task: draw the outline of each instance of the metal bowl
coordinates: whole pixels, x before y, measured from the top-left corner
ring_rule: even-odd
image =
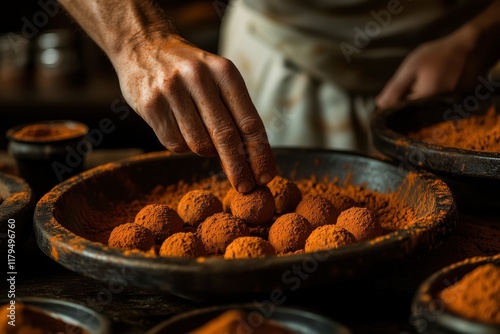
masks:
[[[447,95],[403,103],[393,108],[380,111],[373,116],[371,126],[374,146],[382,153],[392,158],[397,162],[406,165],[407,169],[423,168],[437,175],[447,182],[455,195],[459,208],[467,209],[479,206],[485,208],[489,207],[493,208],[500,205],[500,196],[498,196],[498,188],[500,184],[500,152],[483,152],[443,146],[413,139],[408,136],[409,132],[417,131],[425,127],[445,121],[449,121],[467,117],[472,114],[465,107],[456,109],[456,105],[463,106],[470,96],[456,95]],[[483,114],[493,105],[500,106],[500,95],[494,95],[490,98],[479,102],[479,106],[474,113]]]
[[[79,304],[67,301],[49,298],[33,297],[16,297],[16,303],[22,303],[29,306],[35,307],[52,317],[59,319],[71,325],[74,325],[86,330],[90,334],[111,334],[111,323],[107,318],[84,306]],[[3,300],[4,304],[10,302]]]
[[[272,306],[261,304],[232,304],[228,305],[209,307],[180,314],[162,322],[145,333],[150,334],[186,333],[199,327],[228,310],[237,309],[249,314],[256,315],[260,320],[269,319],[275,321],[284,327],[298,334],[350,334],[351,332],[347,327],[324,316],[319,314],[302,308],[279,306],[272,304]],[[242,319],[243,323],[242,332],[251,332],[252,325],[257,328],[261,322],[246,321]]]
[[[472,333],[477,334],[495,334],[500,333],[500,325],[487,324],[463,318],[447,310],[446,305],[438,296],[442,290],[461,279],[465,275],[481,265],[488,263],[494,263],[500,266],[500,255],[493,257],[478,257],[470,258],[443,268],[428,278],[421,284],[414,297],[412,303],[412,322],[419,333],[425,333],[468,334]]]
[[[15,245],[15,249],[19,249],[28,238],[32,232],[33,220],[33,211],[35,207],[35,199],[31,188],[25,180],[16,176],[0,172],[0,196],[2,200],[0,204],[0,247],[2,254],[6,254],[8,239],[13,239],[9,236],[14,236]]]
[[[56,186],[39,201],[36,208],[34,229],[37,242],[42,251],[65,267],[71,270],[102,281],[124,280],[131,286],[169,292],[185,298],[206,301],[233,300],[270,292],[336,283],[365,275],[383,268],[429,252],[438,246],[456,224],[457,212],[453,197],[445,184],[431,173],[417,170],[415,182],[404,181],[408,172],[387,162],[359,154],[339,151],[294,149],[274,149],[280,175],[291,179],[308,178],[314,175],[320,179],[338,177],[341,181],[349,178],[353,184],[365,184],[368,188],[382,192],[392,192],[401,186],[401,200],[416,211],[419,221],[407,228],[393,232],[375,241],[363,242],[333,250],[314,253],[256,259],[246,259],[229,261],[218,258],[208,258],[202,262],[194,259],[150,257],[140,254],[126,254],[119,250],[110,248],[100,243],[84,239],[78,235],[85,235],[85,221],[92,212],[81,210],[82,206],[103,212],[114,203],[132,201],[142,194],[148,193],[159,184],[165,185],[174,184],[183,179],[188,182],[221,172],[218,160],[191,155],[173,155],[166,152],[155,152],[109,164],[87,171]],[[307,279],[300,279],[294,271],[297,267],[308,271]],[[425,216],[432,213],[436,219],[426,222]]]

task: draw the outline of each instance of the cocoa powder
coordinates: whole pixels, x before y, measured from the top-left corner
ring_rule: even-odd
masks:
[[[32,124],[22,127],[12,134],[12,138],[18,140],[23,141],[44,142],[65,140],[85,135],[87,131],[86,127],[72,124],[70,125],[62,123],[40,123],[38,124]]]
[[[238,334],[242,333],[263,334],[294,334],[294,332],[287,329],[277,322],[266,318],[262,322],[262,319],[250,319],[252,313],[249,313],[235,309],[231,309],[226,311],[194,330],[187,333],[190,334]],[[260,324],[257,326],[250,325],[256,323]]]
[[[500,266],[492,264],[487,264],[481,265],[466,275],[459,281],[441,291],[440,296],[449,311],[468,319],[481,322],[496,324],[500,324]]]
[[[144,194],[128,202],[115,202],[107,200],[105,196],[100,197],[97,205],[82,201],[76,208],[75,216],[86,217],[79,222],[78,234],[83,238],[107,244],[113,229],[119,225],[134,221],[141,210],[152,203],[165,205],[171,208],[177,208],[182,198],[189,192],[195,190],[202,190],[210,192],[222,202],[224,198],[232,188],[228,180],[217,176],[211,176],[195,182],[182,181],[167,186],[159,185],[148,194]],[[376,215],[384,234],[392,232],[412,225],[416,220],[415,212],[403,204],[407,196],[422,196],[422,194],[415,195],[414,192],[400,190],[386,194],[367,189],[365,185],[352,185],[348,178],[342,185],[337,179],[331,180],[325,179],[320,181],[313,177],[294,181],[304,198],[310,195],[321,196],[327,194],[331,198],[345,198],[344,202],[372,210]],[[280,215],[275,215],[269,222],[261,226],[246,226],[246,229],[242,235],[236,235],[229,238],[221,237],[219,241],[212,240],[216,234],[224,234],[227,228],[202,234],[196,227],[185,224],[182,231],[197,233],[201,239],[206,238],[204,244],[209,254],[221,256],[229,243],[237,237],[253,235],[268,240],[268,232]],[[417,177],[410,174],[406,179],[407,186],[411,186],[413,181]],[[304,250],[299,249],[295,251],[281,254],[299,253]],[[419,221],[425,221],[425,217],[419,217]],[[431,216],[429,222],[434,221]],[[429,210],[433,209],[431,204]]]
[[[48,314],[43,310],[33,306],[27,305],[21,302],[17,302],[15,305],[15,326],[8,325],[8,322],[10,310],[8,308],[10,304],[2,305],[0,313],[0,317],[3,321],[0,321],[0,333],[7,334],[38,334],[61,333],[65,333],[69,332],[76,334],[88,334],[88,332],[81,327],[69,324]]]
[[[407,134],[410,138],[437,145],[479,151],[496,152],[500,152],[500,114],[497,113],[494,107],[490,107],[486,114],[482,115],[473,115],[467,118],[457,120],[438,123]]]

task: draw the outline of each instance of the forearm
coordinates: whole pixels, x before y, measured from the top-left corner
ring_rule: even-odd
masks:
[[[472,48],[482,49],[489,53],[485,57],[490,61],[494,61],[500,57],[500,49],[496,46],[500,41],[500,0],[496,0],[484,10],[477,15],[471,20],[463,25],[463,26],[455,32],[458,35],[464,36],[464,40],[470,40]]]
[[[143,41],[154,38],[161,37],[165,38],[174,32],[174,29],[162,12],[149,1],[140,0],[58,0],[61,4],[86,32],[110,58],[113,58],[121,53],[126,48],[135,48]]]

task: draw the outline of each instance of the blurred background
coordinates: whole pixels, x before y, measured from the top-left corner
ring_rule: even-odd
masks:
[[[126,118],[120,119],[123,113],[117,110],[127,105],[122,101],[117,77],[108,59],[98,47],[54,0],[22,0],[11,3],[9,10],[3,10],[0,17],[0,150],[5,150],[7,145],[5,134],[6,130],[15,125],[43,120],[60,119],[70,119],[84,122],[90,129],[98,128],[101,119],[108,118],[116,125],[116,130],[105,136],[98,149],[137,148],[143,151],[149,151],[163,149],[147,124],[131,110]],[[217,53],[220,20],[227,2],[222,0],[170,1],[156,1],[171,18],[181,35],[199,47],[211,52]]]

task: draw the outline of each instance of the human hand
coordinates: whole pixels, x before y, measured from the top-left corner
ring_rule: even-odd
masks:
[[[464,92],[472,89],[478,84],[477,77],[486,73],[491,65],[491,57],[488,53],[489,47],[479,47],[479,39],[474,30],[464,28],[443,38],[425,43],[409,53],[375,100],[377,107],[383,109],[390,108],[401,102],[414,100],[452,92]]]
[[[202,156],[219,156],[222,167],[234,188],[241,192],[248,192],[257,184],[266,184],[274,177],[276,166],[263,124],[249,96],[243,79],[233,63],[226,59],[206,52],[192,45],[177,35],[172,34],[167,37],[155,38],[125,47],[119,55],[111,58],[118,75],[122,92],[126,101],[153,129],[161,143],[171,151],[179,153],[191,151]]]

